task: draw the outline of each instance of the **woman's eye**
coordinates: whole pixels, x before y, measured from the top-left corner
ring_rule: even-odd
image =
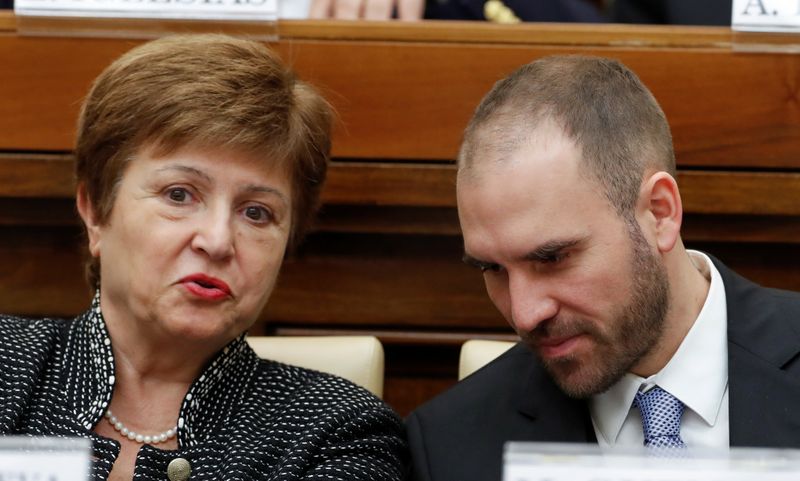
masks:
[[[180,187],[176,187],[168,189],[167,196],[170,201],[177,203],[185,203],[191,199],[191,195],[187,189]]]
[[[259,206],[249,206],[244,209],[244,214],[248,219],[257,223],[265,223],[270,222],[273,218],[271,212],[267,209],[263,207]]]

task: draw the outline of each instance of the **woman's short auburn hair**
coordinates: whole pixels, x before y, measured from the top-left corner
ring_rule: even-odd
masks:
[[[333,115],[330,105],[309,85],[299,80],[277,55],[261,43],[222,35],[176,35],[149,42],[129,51],[106,68],[95,81],[82,106],[77,130],[76,173],[78,184],[83,187],[99,224],[107,223],[115,200],[116,190],[129,162],[145,147],[153,155],[166,156],[184,147],[224,149],[261,158],[267,163],[284,167],[289,171],[292,190],[292,224],[288,246],[290,250],[297,246],[312,221],[327,168],[331,148],[330,134]],[[95,286],[99,281],[99,260],[90,258],[87,268],[88,281]]]

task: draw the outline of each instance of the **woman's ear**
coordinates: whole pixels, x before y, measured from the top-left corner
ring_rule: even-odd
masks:
[[[100,250],[101,230],[96,217],[93,205],[90,200],[84,183],[79,183],[77,190],[76,200],[78,212],[86,227],[89,251],[92,256],[96,258],[99,257]]]
[[[653,174],[644,181],[640,193],[640,207],[649,218],[652,225],[652,232],[655,237],[656,244],[660,252],[665,253],[671,251],[680,237],[680,230],[682,222],[682,203],[676,180],[667,172],[660,171]]]

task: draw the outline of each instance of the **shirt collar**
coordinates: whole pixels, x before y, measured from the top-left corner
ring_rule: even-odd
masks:
[[[715,425],[728,381],[727,356],[727,319],[726,296],[721,276],[709,258],[704,253],[689,250],[689,254],[710,281],[710,287],[704,304],[696,320],[672,358],[662,370],[647,379],[628,373],[607,391],[593,397],[590,402],[592,420],[597,430],[610,445],[614,445],[630,409],[636,393],[640,388],[648,388],[656,384],[680,400],[690,409],[696,413],[710,426]]]

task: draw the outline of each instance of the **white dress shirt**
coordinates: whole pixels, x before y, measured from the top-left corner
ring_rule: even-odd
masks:
[[[622,446],[642,446],[644,438],[639,410],[632,405],[636,392],[658,385],[684,403],[685,407],[681,425],[681,437],[689,447],[706,447],[727,448],[729,444],[727,318],[726,295],[720,274],[707,256],[699,251],[688,251],[693,260],[710,282],[707,298],[695,322],[672,358],[662,370],[646,379],[629,373],[607,391],[591,398],[590,407],[592,421],[599,445],[607,447]]]

